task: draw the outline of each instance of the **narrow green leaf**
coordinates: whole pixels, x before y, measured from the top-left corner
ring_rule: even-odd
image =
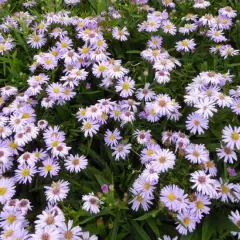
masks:
[[[148,212],[140,217],[139,217],[133,220],[140,221],[147,219],[151,217],[153,217],[153,216],[158,214],[159,210],[157,209],[158,210],[153,210],[149,212]]]
[[[117,214],[116,219],[115,217],[113,228],[111,234],[111,239],[116,239],[117,237],[119,228],[121,215],[121,211],[118,211]]]
[[[133,227],[136,231],[138,234],[138,238],[135,238],[139,240],[141,239],[144,240],[151,240],[149,236],[147,234],[143,229],[136,221],[132,220],[131,223]]]

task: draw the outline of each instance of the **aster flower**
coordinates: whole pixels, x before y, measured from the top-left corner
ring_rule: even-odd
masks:
[[[30,240],[41,240],[43,239],[54,240],[62,238],[60,236],[59,230],[56,228],[50,227],[46,227],[44,228],[40,228],[36,229],[36,232],[35,233],[31,235]]]
[[[194,4],[193,7],[195,8],[204,9],[208,7],[209,5],[210,7],[210,2],[205,0],[194,0]]]
[[[240,150],[240,127],[233,127],[229,125],[230,126],[225,126],[222,132],[223,134],[222,138],[224,143],[226,143],[226,146],[232,149],[235,147],[239,150]]]
[[[1,204],[5,204],[6,201],[11,199],[14,196],[15,192],[15,186],[12,180],[13,179],[7,178],[1,178],[0,181],[0,200]]]
[[[231,106],[232,112],[236,114],[236,115],[240,115],[240,99],[235,100],[233,101]]]
[[[112,153],[112,157],[113,155],[117,161],[121,159],[120,158],[124,160],[125,160],[128,155],[129,155],[131,148],[131,144],[126,144],[120,143],[115,146],[111,149],[115,151]]]
[[[231,202],[235,202],[235,198],[233,192],[234,188],[235,190],[235,185],[231,183],[226,182],[225,183],[221,177],[220,180],[220,185],[221,183],[219,195],[218,197],[221,199],[222,202],[229,202],[229,199]]]
[[[198,109],[196,112],[198,114],[202,116],[207,119],[210,117],[212,117],[217,110],[215,106],[215,101],[213,100],[211,100],[207,98],[203,99],[199,99],[198,103],[193,106]]]
[[[190,204],[190,209],[191,214],[195,215],[196,217],[196,219],[201,219],[203,216],[203,214],[209,214],[210,212],[210,208],[207,206],[211,204],[209,197],[205,195],[203,195],[199,193],[195,193],[192,197],[192,201],[193,200]]]
[[[150,207],[152,204],[153,197],[149,196],[142,197],[140,193],[139,193],[135,190],[134,189],[130,189],[130,191],[131,191],[133,195],[133,199],[128,203],[133,205],[132,206],[131,208],[135,211],[139,211],[138,210],[140,206],[142,207],[144,211],[147,211]]]
[[[122,79],[129,71],[129,70],[121,66],[121,63],[115,63],[111,65],[110,65],[108,69],[106,74],[111,78]]]
[[[70,240],[80,240],[82,235],[82,234],[81,230],[82,231],[81,227],[77,226],[74,227],[73,225],[73,221],[71,220],[70,220],[66,223],[64,223],[60,224],[58,228],[60,232],[60,234],[64,236],[63,239]]]
[[[162,25],[162,26],[164,33],[170,33],[171,35],[175,35],[177,30],[173,23],[171,23],[171,22],[167,20],[168,21],[164,21]]]
[[[209,153],[208,151],[203,144],[189,144],[185,149],[185,155],[186,159],[187,159],[193,163],[206,163],[209,159]]]
[[[152,181],[141,175],[135,180],[135,182],[133,184],[133,188],[138,192],[139,192],[142,197],[153,197],[153,191],[154,191],[156,187],[157,181]]]
[[[150,40],[149,40],[147,44],[149,48],[155,49],[159,49],[161,47],[163,40],[163,38],[158,36],[152,36]]]
[[[47,40],[46,37],[45,39],[43,34],[32,33],[34,34],[29,35],[27,42],[32,48],[37,48],[37,49],[43,46],[43,44],[44,46]]]
[[[184,235],[187,235],[188,231],[191,232],[196,228],[197,219],[196,219],[194,215],[193,215],[188,211],[185,211],[178,213],[177,218],[179,222],[177,227],[176,228],[179,232],[180,233]]]
[[[169,151],[169,149],[163,149],[159,150],[155,150],[157,151],[153,154],[153,163],[152,163],[154,168],[155,168],[158,173],[162,172],[166,172],[168,169],[172,169],[174,167],[176,158],[173,152]]]
[[[235,50],[231,45],[225,45],[220,48],[220,53],[221,57],[223,57],[225,59],[230,56],[235,56],[239,54],[239,50]]]
[[[240,228],[240,215],[238,210],[234,211],[236,212],[232,211],[231,210],[231,215],[228,216],[231,221],[239,228]],[[233,235],[238,237],[239,240],[240,234],[239,232],[231,232]]]
[[[64,216],[58,214],[57,216],[54,212],[44,211],[42,213],[37,216],[37,220],[35,222],[36,229],[40,228],[51,227],[55,228],[64,223],[64,219],[65,221]]]
[[[186,195],[184,192],[184,190],[183,190],[176,185],[168,185],[163,188],[160,193],[160,200],[169,210],[178,211],[186,210],[188,207],[187,193]]]
[[[60,171],[60,167],[58,163],[58,162],[51,158],[49,158],[47,159],[42,162],[43,166],[38,168],[38,171],[39,175],[44,177],[45,179],[49,174],[51,178],[54,176],[58,175],[59,169]]]
[[[85,210],[91,212],[89,213],[93,213],[96,214],[100,212],[100,204],[101,206],[104,202],[102,201],[92,193],[91,193],[87,195],[83,195],[82,199],[84,202],[83,207],[81,207]]]
[[[224,160],[224,162],[229,163],[227,162],[231,163],[234,163],[234,161],[237,161],[237,155],[235,151],[231,148],[224,146],[221,145],[221,148],[217,148],[217,150],[216,148],[217,154],[219,158]]]
[[[120,133],[118,129],[114,129],[114,131],[113,132],[108,129],[107,130],[105,133],[104,138],[105,143],[107,146],[111,146],[112,147],[117,145],[118,144],[118,140],[122,139],[122,136],[121,138]]]
[[[190,182],[191,181],[194,185],[192,186],[193,190],[195,187],[199,193],[200,192],[209,196],[212,198],[216,196],[217,195],[217,191],[216,190],[218,186],[217,181],[213,179],[212,180],[211,175],[205,174],[204,171],[195,171],[195,172],[191,174]]]
[[[129,77],[125,77],[122,79],[118,80],[116,87],[115,85],[116,92],[120,92],[120,96],[125,98],[133,95],[135,87],[134,89],[135,82],[133,81],[135,80],[133,80]]]
[[[57,182],[52,182],[51,186],[45,186],[44,188],[46,189],[45,194],[48,201],[51,202],[55,203],[61,201],[66,198],[67,194],[69,191],[69,183],[66,181],[60,180]]]
[[[99,129],[99,125],[96,121],[90,120],[83,120],[83,127],[82,125],[81,129],[84,133],[85,138],[86,137],[88,136],[93,137],[93,135],[97,133]]]
[[[234,10],[229,6],[223,8],[220,8],[218,11],[218,13],[223,16],[225,16],[229,18],[235,18],[237,16],[237,12]]]
[[[205,172],[205,173],[209,173],[211,176],[215,177],[217,174],[217,169],[214,163],[214,161],[209,160],[204,164]]]
[[[137,89],[136,94],[137,99],[140,100],[150,101],[154,99],[155,95],[154,91],[149,88],[150,86],[149,82],[148,84],[147,82],[144,87],[145,88],[141,88]]]
[[[113,37],[118,40],[122,41],[126,41],[127,40],[127,36],[131,35],[128,33],[130,32],[128,32],[126,27],[124,27],[121,29],[117,28],[119,27],[114,27],[112,33]]]
[[[87,165],[88,165],[88,161],[85,156],[73,155],[72,154],[68,156],[67,159],[64,160],[64,165],[67,170],[71,172],[79,172],[85,169],[86,169]]]
[[[176,50],[179,51],[186,51],[184,52],[194,51],[195,49],[196,43],[195,45],[194,39],[185,39],[185,40],[177,42],[176,45]]]
[[[82,232],[80,240],[98,240],[98,237],[95,235],[90,235],[90,233],[88,232]]]
[[[189,115],[186,122],[186,127],[191,133],[196,134],[196,133],[199,134],[205,133],[203,132],[208,129],[208,123],[209,123],[208,119],[207,119],[196,113],[193,113]]]

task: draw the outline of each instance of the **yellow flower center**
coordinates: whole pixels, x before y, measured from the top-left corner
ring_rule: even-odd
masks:
[[[45,168],[46,171],[50,172],[52,169],[52,165],[46,165]]]
[[[138,200],[136,201],[142,202],[144,200],[142,196],[140,195],[138,195],[136,199]]]
[[[26,168],[22,170],[22,176],[25,177],[29,176],[30,171],[28,171],[30,170]]]
[[[154,109],[151,109],[150,111],[150,115],[155,115],[155,113]]]
[[[182,46],[186,47],[187,45],[188,47],[189,43],[187,40],[183,40],[182,42]]]
[[[22,118],[26,119],[30,118],[30,114],[28,113],[24,113],[22,117]]]
[[[122,88],[125,90],[129,90],[130,88],[129,82],[128,84],[127,82],[122,84]]]
[[[38,42],[40,40],[39,36],[35,35],[33,37],[33,41],[36,42]]]
[[[67,48],[68,44],[66,42],[62,42],[61,45],[62,48]]]
[[[12,142],[11,141],[9,145],[12,149],[16,149],[17,147],[16,143]]]
[[[214,165],[212,161],[208,161],[207,164],[207,166],[208,168],[212,168]]]
[[[150,23],[149,21],[149,25],[152,27],[155,26],[155,22],[151,21]]]
[[[199,209],[203,209],[204,205],[202,201],[197,201],[196,203],[196,207]]]
[[[194,151],[193,154],[194,157],[199,157],[200,155],[200,153],[196,151]]]
[[[72,239],[73,235],[71,231],[68,231],[64,233],[64,238],[67,239]]]
[[[5,45],[1,44],[0,45],[0,51],[3,51],[5,49]]]
[[[52,60],[50,59],[46,59],[45,62],[46,65],[48,65],[52,64]]]
[[[239,133],[235,132],[234,131],[231,135],[232,139],[236,141],[239,139]]]
[[[191,223],[191,219],[189,217],[185,217],[184,219],[184,223],[185,225],[189,225]]]
[[[86,54],[90,51],[89,50],[88,48],[82,48],[82,53]]]
[[[230,191],[228,187],[224,185],[222,185],[221,188],[223,193],[229,193],[229,191]]]
[[[13,234],[15,232],[11,229],[9,230],[7,230],[4,235],[6,238],[11,237]]]
[[[124,35],[124,32],[121,30],[120,29],[118,33],[120,36]]]
[[[60,89],[56,87],[54,89],[53,87],[53,92],[57,94],[60,93]]]
[[[82,116],[85,116],[86,113],[86,109],[82,109],[80,112],[81,117]]]
[[[107,114],[103,113],[102,112],[101,117],[102,119],[106,119],[107,118]]]
[[[171,192],[168,196],[168,200],[173,201],[176,199],[174,194],[172,193]]]
[[[7,188],[1,187],[0,190],[0,196],[2,196],[6,194],[7,190]]]
[[[166,161],[166,157],[162,156],[159,158],[159,162],[161,163],[165,163]]]
[[[65,89],[64,92],[65,95],[69,95],[70,94],[70,90],[69,89]]]
[[[109,136],[110,141],[111,140],[115,140],[115,136],[113,134]]]
[[[120,71],[120,67],[121,66],[117,65],[113,67],[113,71],[115,72],[119,72]]]
[[[172,25],[171,24],[167,24],[166,27],[169,31],[172,27]]]
[[[73,159],[72,162],[72,164],[76,166],[77,165],[79,165],[80,161],[79,159]]]
[[[159,54],[158,50],[153,50],[152,53],[154,57],[155,55],[155,57],[159,55]]]
[[[9,215],[7,218],[7,222],[10,224],[13,224],[15,222],[16,218],[17,217],[13,215]]]
[[[118,116],[120,115],[120,110],[115,110],[114,113],[117,117]]]
[[[104,65],[100,65],[98,68],[98,69],[100,72],[104,72],[106,68]]]
[[[196,120],[194,120],[194,124],[195,126],[199,126],[200,125],[200,121]]]
[[[91,128],[92,126],[92,124],[90,123],[86,123],[84,126],[85,129],[87,130]]]
[[[57,147],[59,144],[59,142],[57,141],[53,141],[52,143],[52,147]]]
[[[144,185],[144,189],[147,190],[151,189],[150,188],[150,184],[149,183],[145,183]]]
[[[153,150],[149,149],[148,151],[147,149],[147,155],[150,156],[153,154]]]

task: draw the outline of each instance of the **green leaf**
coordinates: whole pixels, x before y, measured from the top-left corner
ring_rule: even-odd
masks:
[[[109,239],[116,239],[117,237],[118,232],[119,228],[121,215],[121,211],[118,211],[117,214],[116,219],[115,217],[113,228],[111,234],[111,238]]]
[[[140,54],[142,52],[139,50],[131,50],[126,52],[128,54]]]
[[[215,229],[211,224],[210,218],[208,215],[204,220],[202,227],[202,240],[207,240],[211,239],[211,237],[215,231]]]
[[[136,231],[138,233],[138,237],[134,239],[142,240],[140,239],[145,240],[151,240],[149,236],[147,234],[143,229],[136,221],[132,220],[131,223],[133,227]]]
[[[153,217],[153,215],[157,215],[160,210],[156,209],[158,210],[153,210],[149,212],[148,212],[140,217],[139,217],[133,220],[138,221],[140,221]]]
[[[157,227],[157,225],[153,218],[150,218],[150,220],[149,218],[147,222],[146,220],[147,223],[151,228],[155,234],[156,236],[160,236],[159,227],[158,225]]]
[[[97,173],[94,174],[100,186],[104,185],[105,184],[110,184],[110,182],[101,175],[103,174]]]

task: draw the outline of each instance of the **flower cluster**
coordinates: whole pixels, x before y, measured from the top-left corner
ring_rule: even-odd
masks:
[[[40,17],[30,14],[32,11],[18,12],[11,16],[5,17],[0,25],[0,54],[6,56],[6,63],[12,63],[9,53],[14,49],[17,53],[20,39],[28,56],[28,75],[23,89],[8,84],[0,88],[0,201],[2,208],[0,215],[1,239],[30,239],[49,240],[53,239],[96,240],[96,236],[82,230],[77,224],[79,216],[99,215],[104,207],[109,207],[111,212],[113,203],[121,210],[147,211],[157,206],[162,214],[170,215],[176,226],[176,234],[185,235],[194,231],[207,215],[211,214],[211,209],[215,202],[235,204],[240,202],[240,185],[232,176],[236,175],[234,168],[226,168],[231,164],[237,163],[240,146],[240,127],[237,118],[240,114],[240,88],[231,69],[231,64],[218,68],[218,56],[224,62],[239,54],[239,50],[234,49],[231,39],[227,37],[234,25],[237,12],[228,6],[219,8],[216,15],[205,12],[212,3],[204,0],[188,1],[192,11],[200,14],[189,13],[177,21],[172,17],[176,7],[181,1],[161,0],[162,12],[147,5],[147,0],[135,0],[133,7],[142,16],[136,24],[136,32],[146,40],[136,52],[141,62],[135,65],[111,49],[116,43],[123,46],[135,40],[130,26],[124,26],[121,21],[124,13],[112,6],[98,16],[82,18],[64,10],[44,13]],[[70,174],[78,180],[81,172],[87,168],[90,158],[102,159],[95,152],[91,141],[101,142],[111,158],[111,164],[115,169],[126,164],[129,171],[127,190],[132,197],[128,200],[124,182],[109,194],[110,185],[103,184],[105,177],[97,179],[102,188],[103,195],[96,193],[94,180],[89,186],[83,179],[83,190],[79,183],[72,181]],[[214,63],[206,69],[194,71],[194,76],[185,76],[187,82],[181,82],[180,76],[177,80],[184,92],[171,91],[171,81],[178,72],[185,71],[191,64],[186,65],[186,56],[196,56],[205,46],[201,42],[207,43],[207,54],[213,55]],[[30,231],[27,213],[34,210],[30,199],[15,199],[24,185],[38,190],[38,180],[42,182],[46,203],[35,216],[34,231]],[[63,106],[70,106],[70,120],[75,131],[73,136],[59,124],[55,124],[51,117]],[[71,210],[65,217],[64,203],[72,192],[81,200],[79,214],[73,219]],[[92,86],[102,93],[100,98],[93,96],[86,104],[78,101]],[[220,132],[214,132],[213,125],[222,112],[233,117],[233,121],[223,121],[220,125]],[[229,218],[240,229],[240,215],[237,210],[230,213]],[[81,4],[79,0],[64,0],[65,5],[75,9]],[[23,7],[28,10],[37,6],[38,1],[30,0],[23,3]],[[114,176],[114,171],[110,172],[112,182],[124,179],[126,175]],[[78,151],[87,140],[88,144],[83,155]],[[183,171],[184,184],[177,176],[170,177]],[[212,137],[214,144],[213,148],[206,140]],[[240,233],[233,231],[232,234],[240,239]],[[170,240],[171,236],[165,235],[161,239]],[[112,234],[119,229],[117,224]],[[87,172],[86,177],[95,175]],[[133,166],[141,166],[136,171]],[[115,199],[123,199],[116,204]],[[109,169],[106,158],[105,167]],[[79,189],[73,189],[74,183]],[[125,54],[133,54],[130,50]],[[187,168],[182,170],[181,164]],[[78,110],[72,113],[72,108]],[[82,145],[76,148],[80,141]]]

